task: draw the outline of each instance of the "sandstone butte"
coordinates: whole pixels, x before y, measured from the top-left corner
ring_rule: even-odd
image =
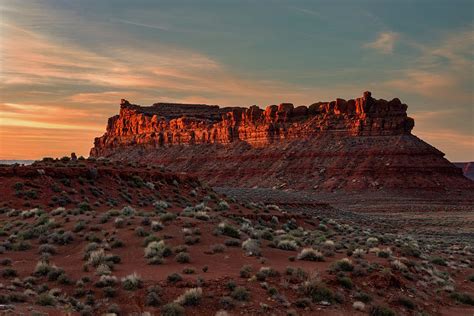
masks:
[[[290,103],[267,106],[264,110],[255,105],[248,107],[221,107],[214,105],[157,103],[147,107],[131,104],[125,100],[121,101],[120,114],[109,118],[105,135],[96,138],[90,153],[91,157],[106,157],[113,160],[144,162],[163,165],[174,171],[191,173],[215,186],[246,187],[264,187],[286,189],[333,191],[338,190],[397,190],[422,189],[443,191],[450,189],[460,190],[473,189],[473,183],[462,175],[462,171],[445,159],[443,153],[412,134],[414,120],[407,116],[407,106],[397,98],[390,101],[372,98],[371,92],[364,92],[362,97],[349,100],[337,99],[331,102],[320,102],[307,106],[295,106]]]

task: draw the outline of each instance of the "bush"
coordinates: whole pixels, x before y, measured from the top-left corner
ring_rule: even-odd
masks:
[[[125,290],[132,291],[137,290],[137,289],[142,287],[142,283],[143,283],[140,277],[134,272],[134,273],[122,278],[122,285]]]
[[[430,262],[437,265],[443,266],[447,266],[447,265],[446,261],[442,258],[438,257],[435,257],[431,259]]]
[[[322,253],[314,249],[310,248],[304,248],[297,257],[299,260],[314,261],[324,261],[324,257]]]
[[[161,300],[159,296],[156,292],[149,292],[146,296],[145,301],[145,305],[148,306],[156,306],[154,307],[161,305]]]
[[[177,303],[181,305],[189,306],[193,306],[198,305],[202,297],[202,290],[200,287],[196,288],[189,289],[175,300],[175,303]]]
[[[450,295],[450,297],[453,299],[461,303],[469,305],[474,305],[474,298],[468,294],[466,293],[461,293],[455,292]]]
[[[338,280],[339,284],[340,284],[344,287],[348,289],[352,289],[353,285],[352,281],[349,277],[345,276],[341,277],[339,277]]]
[[[250,265],[244,265],[240,270],[240,277],[243,278],[250,278],[251,276],[252,266]]]
[[[189,253],[185,252],[181,252],[176,255],[175,260],[180,263],[189,263],[190,261],[190,257]]]
[[[182,279],[181,275],[177,273],[173,273],[169,275],[168,274],[167,281],[170,283],[175,283],[181,281]]]
[[[2,271],[2,275],[4,278],[15,277],[18,275],[16,270],[15,270],[11,268],[7,268]]]
[[[223,253],[226,249],[226,247],[224,245],[220,244],[216,244],[211,246],[211,252],[214,253]]]
[[[384,306],[376,305],[377,306],[372,306],[369,313],[370,316],[394,316],[396,315],[394,311],[388,307]]]
[[[282,240],[278,242],[277,246],[279,249],[292,251],[297,249],[298,245],[297,245],[296,241],[292,240]]]
[[[224,235],[234,238],[240,238],[240,233],[238,229],[227,223],[223,222],[222,222],[218,225],[218,229],[221,234]]]
[[[185,314],[185,308],[180,305],[176,303],[170,303],[163,306],[160,311],[162,316],[184,316]]]
[[[239,286],[232,291],[231,296],[234,299],[240,301],[248,301],[250,298],[250,293],[245,287]]]
[[[305,282],[304,282],[300,289],[303,294],[308,297],[314,302],[319,302],[323,301],[332,302],[334,299],[334,295],[331,290],[327,288],[325,284],[317,280],[310,280]]]
[[[37,297],[36,304],[43,306],[55,306],[56,302],[54,297],[50,294],[48,293],[42,293]]]
[[[222,308],[227,309],[225,310],[231,309],[235,306],[234,302],[232,298],[228,296],[224,296],[219,300],[219,304]]]
[[[39,246],[38,251],[40,254],[47,253],[52,255],[57,253],[57,248],[55,246],[47,244],[44,244]]]
[[[171,249],[167,246],[163,240],[159,241],[153,241],[148,244],[145,249],[145,258],[149,258],[158,257],[160,258],[169,256],[172,253]]]
[[[353,270],[354,268],[354,267],[351,261],[347,258],[343,258],[343,259],[336,261],[333,265],[334,270],[339,271],[344,271],[349,272]]]
[[[397,300],[398,303],[403,306],[409,309],[415,309],[416,306],[414,302],[410,299],[406,297],[399,297]]]
[[[261,250],[258,241],[254,239],[251,239],[249,238],[242,243],[242,248],[246,253],[247,255],[252,256],[260,256],[261,254]]]

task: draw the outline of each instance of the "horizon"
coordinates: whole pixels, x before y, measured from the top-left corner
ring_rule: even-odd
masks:
[[[445,153],[448,160],[455,162],[474,161],[473,57],[474,39],[473,19],[474,5],[472,1],[456,1],[456,6],[448,1],[413,2],[367,1],[356,2],[300,1],[225,2],[203,1],[198,4],[186,0],[178,3],[147,1],[89,1],[73,2],[57,0],[20,1],[1,4],[0,133],[0,160],[33,160],[49,157],[68,156],[71,152],[87,157],[95,139],[104,133],[108,118],[118,113],[121,97],[141,106],[162,102],[196,103],[241,106],[279,104],[287,101],[299,106],[316,102],[360,97],[363,91],[370,90],[375,98],[390,100],[396,97],[408,105],[408,115],[416,120],[413,134]]]

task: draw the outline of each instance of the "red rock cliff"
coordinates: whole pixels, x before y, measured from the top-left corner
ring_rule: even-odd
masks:
[[[96,139],[90,156],[124,160],[135,160],[164,164],[173,170],[188,172],[197,175],[215,185],[281,187],[288,187],[300,189],[373,189],[407,187],[438,189],[463,186],[461,171],[444,158],[444,154],[411,134],[414,122],[407,114],[407,106],[396,99],[390,101],[373,99],[370,92],[365,92],[362,97],[347,101],[340,99],[330,102],[320,102],[307,106],[295,106],[290,103],[268,106],[263,110],[256,106],[245,107],[223,107],[195,104],[180,104],[158,103],[145,108],[122,100],[120,114],[109,119],[106,134]]]

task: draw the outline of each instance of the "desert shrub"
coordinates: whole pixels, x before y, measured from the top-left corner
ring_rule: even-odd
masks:
[[[228,203],[224,200],[220,200],[218,204],[216,210],[219,211],[224,211],[229,209],[230,208]]]
[[[121,211],[121,215],[127,217],[133,216],[136,212],[136,211],[133,207],[129,206],[124,206],[126,207],[123,207]]]
[[[220,244],[216,244],[211,246],[211,252],[214,253],[221,253],[225,251],[226,249],[226,247],[224,245]]]
[[[234,238],[240,238],[240,233],[238,229],[231,225],[225,222],[221,222],[218,226],[218,230],[220,233],[220,234],[228,236]]]
[[[375,237],[369,237],[366,241],[366,245],[369,247],[374,247],[378,245],[379,244],[379,240]]]
[[[412,300],[407,297],[403,296],[399,297],[396,299],[397,303],[409,309],[415,309],[416,305],[415,304]]]
[[[344,271],[349,272],[353,270],[354,268],[354,267],[351,261],[347,258],[343,258],[343,259],[336,261],[332,266],[332,268],[336,271]]]
[[[36,304],[43,306],[55,306],[56,304],[56,302],[55,297],[48,293],[43,293],[39,295],[36,300]]]
[[[154,231],[158,231],[162,230],[164,226],[163,225],[160,221],[152,221],[151,224],[151,229]]]
[[[89,264],[95,267],[99,266],[101,264],[106,263],[107,259],[106,253],[105,252],[103,248],[100,248],[91,252],[90,253],[88,257],[88,264]]]
[[[117,228],[123,228],[125,226],[125,222],[124,218],[120,217],[116,217],[118,218],[115,218],[114,222],[114,226]]]
[[[435,258],[431,258],[430,261],[431,263],[442,266],[447,266],[447,265],[446,261],[442,258],[438,257],[433,257]]]
[[[198,236],[186,236],[184,239],[185,244],[189,245],[193,245],[199,243],[200,239],[200,237]]]
[[[56,253],[57,252],[57,248],[55,246],[47,244],[43,244],[38,247],[38,252],[41,254],[46,253],[51,254],[51,255]]]
[[[12,262],[12,259],[8,258],[2,258],[4,259],[0,259],[0,265],[5,266],[11,266]]]
[[[324,257],[322,253],[314,249],[310,248],[305,248],[298,254],[297,258],[300,260],[313,261],[324,261]]]
[[[353,306],[354,309],[360,311],[364,311],[365,309],[365,303],[364,303],[360,301],[355,301],[352,306]]]
[[[189,253],[185,252],[181,252],[176,255],[175,260],[180,263],[189,263],[190,261],[190,257]]]
[[[40,261],[35,265],[34,275],[40,276],[44,276],[48,274],[52,268],[48,262],[46,261]]]
[[[239,286],[238,285],[231,293],[231,297],[236,300],[241,301],[248,301],[250,298],[250,293],[245,287]]]
[[[474,299],[473,297],[466,293],[453,292],[450,296],[454,300],[463,304],[470,305],[474,305]]]
[[[362,258],[366,253],[364,249],[360,248],[356,248],[353,252],[353,256],[357,258]]]
[[[118,282],[117,277],[108,275],[101,275],[99,280],[95,283],[95,286],[100,288],[107,287],[115,286],[117,283]]]
[[[368,294],[364,292],[357,292],[354,296],[354,298],[365,303],[368,303],[372,301],[372,297]]]
[[[18,275],[17,271],[11,268],[7,268],[2,271],[2,277],[6,278],[15,277]]]
[[[279,272],[274,269],[270,267],[261,267],[257,274],[256,275],[258,280],[262,281],[266,279],[268,277],[274,277],[279,276]]]
[[[327,288],[325,284],[320,281],[314,279],[305,282],[300,286],[300,290],[305,296],[310,298],[314,302],[319,302],[323,301],[332,302],[334,299],[334,295],[332,291],[328,288]]]
[[[398,259],[391,262],[392,269],[393,268],[400,271],[407,271],[408,269],[406,265],[399,260]]]
[[[166,223],[167,222],[175,220],[177,216],[173,213],[168,212],[163,214],[160,217],[160,219],[161,221]]]
[[[250,278],[251,276],[252,266],[250,265],[245,265],[241,267],[240,272],[240,277],[243,278]]]
[[[142,287],[142,283],[143,283],[140,277],[135,272],[123,278],[122,279],[122,285],[125,290],[132,291],[137,290],[137,289]]]
[[[119,306],[116,304],[112,304],[110,305],[109,305],[107,309],[107,313],[111,314],[120,315],[121,310]]]
[[[235,305],[233,299],[229,296],[224,296],[219,300],[219,304],[223,309],[228,310],[234,308]]]
[[[260,256],[261,254],[261,250],[258,241],[254,239],[249,238],[242,243],[242,248],[248,256]]]
[[[232,247],[239,247],[240,245],[240,240],[236,239],[226,239],[224,242],[225,246]]]
[[[114,240],[110,242],[110,247],[113,248],[120,248],[124,246],[125,245],[123,241],[119,239],[114,239]]]
[[[153,204],[154,207],[158,210],[163,210],[168,208],[169,207],[169,203],[165,201],[161,200],[157,201],[156,200]]]
[[[176,303],[172,302],[174,303],[169,303],[163,306],[160,311],[162,316],[184,316],[185,314],[185,309],[180,304]]]
[[[210,217],[207,212],[203,211],[200,211],[196,212],[194,216],[195,218],[203,221],[207,221],[210,220]]]
[[[171,250],[165,243],[163,239],[159,241],[153,241],[148,244],[145,249],[145,258],[162,257],[166,257],[170,255],[172,251]]]
[[[384,306],[376,305],[374,306],[372,306],[369,313],[370,316],[394,316],[396,315],[394,311],[388,307]]]
[[[103,275],[109,275],[111,274],[111,270],[109,266],[106,264],[99,264],[97,268],[95,273],[100,276]]]
[[[181,275],[177,273],[173,273],[167,276],[167,281],[170,283],[175,283],[181,281],[182,279]]]
[[[292,251],[297,249],[298,245],[297,245],[296,241],[292,240],[282,240],[278,242],[277,246],[279,249]]]
[[[79,210],[84,212],[89,211],[92,209],[89,203],[85,201],[81,202],[78,205]]]
[[[151,291],[153,292],[148,292],[145,298],[145,305],[148,306],[158,306],[162,304],[162,302],[157,292]]]
[[[352,289],[353,285],[352,280],[350,278],[346,276],[341,276],[343,277],[338,277],[337,279],[339,283],[339,284],[348,289]]]
[[[421,253],[417,246],[412,244],[405,244],[400,248],[400,252],[403,256],[407,256],[420,257]]]
[[[138,237],[146,237],[148,234],[143,227],[139,226],[137,228],[136,226],[135,232]]]
[[[202,297],[202,290],[199,286],[198,288],[192,288],[187,290],[180,296],[175,300],[175,303],[179,303],[178,304],[187,306],[198,305]]]

